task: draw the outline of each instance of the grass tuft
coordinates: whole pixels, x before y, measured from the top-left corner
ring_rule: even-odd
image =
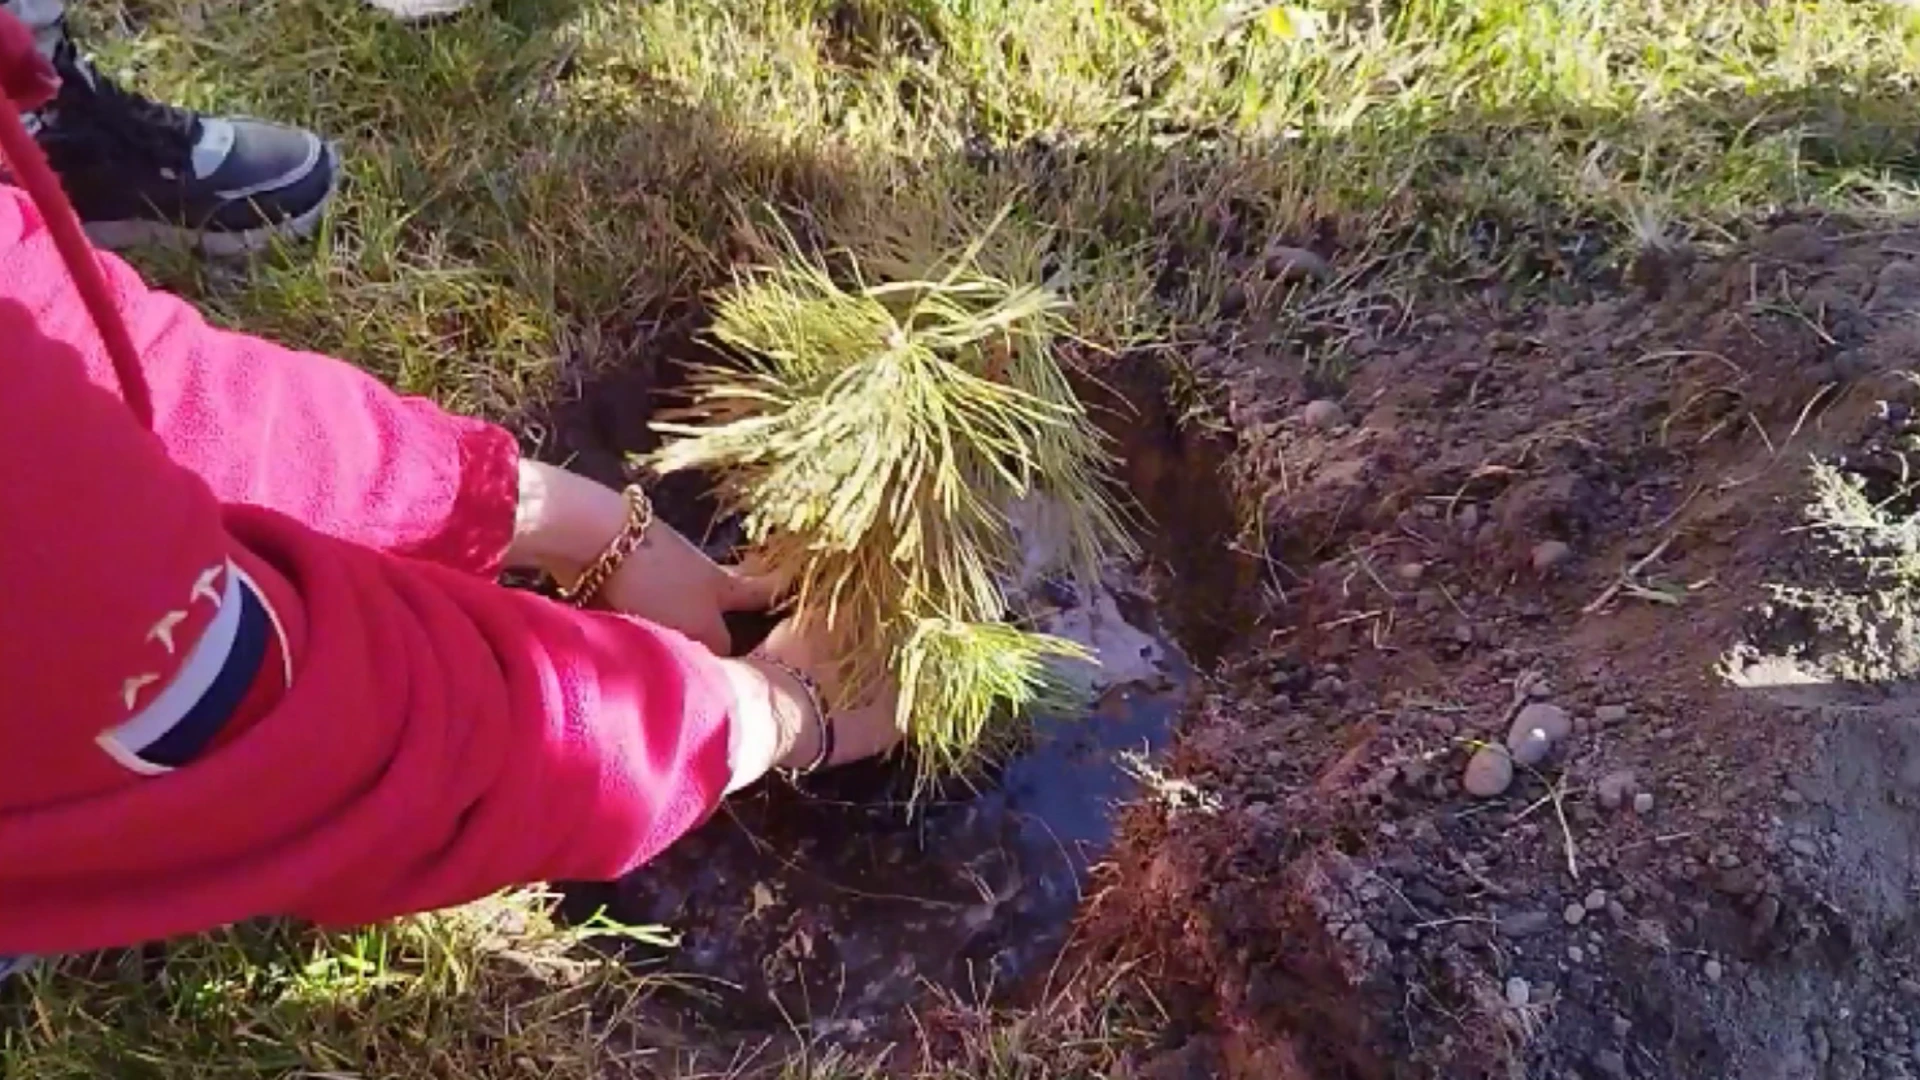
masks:
[[[658,946],[667,943],[657,933],[593,924],[565,929],[552,922],[543,895],[523,891],[461,908],[349,932],[325,933],[277,923],[253,924],[145,950],[73,958],[32,971],[0,989],[0,1072],[13,1080],[201,1080],[261,1080],[286,1077],[439,1076],[471,1078],[542,1077],[588,1080],[645,1060],[650,1053],[617,1022],[653,990],[652,980],[580,947],[585,935],[613,932]]]

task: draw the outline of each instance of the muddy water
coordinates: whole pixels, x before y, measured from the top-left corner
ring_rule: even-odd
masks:
[[[1089,718],[1038,720],[1031,745],[991,775],[938,793],[914,809],[906,802],[911,778],[895,767],[855,766],[806,780],[802,788],[780,779],[733,799],[712,821],[619,885],[575,894],[575,905],[599,904],[622,921],[671,926],[681,944],[666,966],[677,973],[705,977],[713,1002],[707,1020],[745,1027],[786,1026],[783,1017],[810,1018],[813,1031],[857,1033],[923,999],[930,985],[958,991],[972,1000],[1009,991],[1045,971],[1064,944],[1092,863],[1106,850],[1115,809],[1135,787],[1127,760],[1162,748],[1184,703],[1189,672],[1185,659],[1162,640],[1157,676],[1104,691]]]

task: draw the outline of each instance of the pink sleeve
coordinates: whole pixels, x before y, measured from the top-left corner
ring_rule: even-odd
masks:
[[[178,297],[148,288],[127,264],[103,252],[101,263],[153,387],[156,432],[173,460],[200,476],[221,501],[274,509],[327,535],[481,574],[496,573],[512,536],[519,450],[511,434],[496,426],[448,413],[424,399],[402,397],[371,376],[342,361],[215,328]],[[19,189],[0,188],[0,292],[24,305],[43,333],[78,350],[91,382],[118,394],[110,364],[35,208]]]
[[[58,952],[128,944],[269,914],[351,923],[467,901],[516,882],[613,877],[644,861],[711,813],[726,785],[731,696],[721,662],[678,634],[617,616],[576,611],[459,571],[350,544],[276,510],[228,504],[84,371],[75,349],[40,332],[44,306],[31,311],[16,298],[21,263],[0,244],[0,350],[9,375],[0,406],[0,576],[10,591],[0,611],[0,903],[0,954]],[[224,334],[204,346],[250,356],[258,345]],[[226,371],[234,356],[209,356],[208,367]]]

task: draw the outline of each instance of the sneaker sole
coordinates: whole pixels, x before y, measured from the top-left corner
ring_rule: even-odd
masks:
[[[84,231],[95,245],[113,251],[159,247],[190,251],[212,258],[240,258],[268,249],[277,241],[309,239],[316,232],[338,189],[337,173],[333,185],[316,205],[298,215],[251,230],[214,232],[149,220],[102,221],[84,224]]]
[[[405,23],[422,23],[445,19],[462,13],[474,5],[475,0],[365,0],[367,5]]]

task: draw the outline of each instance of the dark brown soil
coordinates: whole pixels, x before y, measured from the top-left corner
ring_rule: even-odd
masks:
[[[1349,342],[1343,425],[1314,427],[1301,416],[1314,371],[1248,340],[1209,360],[1230,378],[1244,492],[1262,517],[1270,601],[1258,635],[1226,665],[1182,736],[1173,772],[1217,797],[1213,815],[1135,807],[1110,873],[1120,884],[1088,918],[1108,957],[1149,963],[1161,988],[1184,987],[1204,1020],[1206,1061],[1182,1050],[1185,1076],[1905,1077],[1920,1072],[1920,950],[1914,943],[1920,717],[1896,688],[1840,711],[1829,688],[1737,686],[1723,666],[1747,639],[1768,591],[1804,563],[1808,465],[1870,444],[1911,393],[1891,372],[1910,365],[1919,243],[1907,235],[1796,221],[1723,258],[1680,259],[1639,294],[1573,305],[1446,310]],[[1464,794],[1462,768],[1476,745],[1502,742],[1515,708],[1535,698],[1569,710],[1577,731],[1497,798]],[[1598,781],[1623,769],[1652,805],[1603,806]]]
[[[1920,715],[1900,689],[1823,686],[1802,667],[1768,661],[1799,624],[1765,615],[1769,586],[1817,571],[1803,526],[1811,461],[1855,457],[1908,415],[1912,322],[1920,317],[1920,235],[1798,220],[1777,224],[1737,251],[1650,253],[1629,277],[1635,293],[1569,304],[1498,301],[1409,311],[1339,342],[1339,369],[1270,341],[1275,312],[1251,311],[1192,361],[1228,388],[1214,426],[1175,421],[1159,366],[1141,360],[1105,378],[1135,409],[1113,411],[1132,486],[1153,515],[1161,614],[1210,672],[1166,762],[1169,781],[1198,789],[1197,801],[1145,793],[1131,806],[1057,971],[1130,972],[1169,1018],[1161,1046],[1135,1055],[1139,1077],[1906,1077],[1920,1073],[1920,910]],[[1462,791],[1464,763],[1477,746],[1501,743],[1515,710],[1534,699],[1568,710],[1576,729],[1497,798]],[[1601,799],[1601,779],[1632,770],[1624,806]],[[1333,386],[1341,399],[1339,423],[1305,406]],[[716,886],[749,906],[752,880]]]

